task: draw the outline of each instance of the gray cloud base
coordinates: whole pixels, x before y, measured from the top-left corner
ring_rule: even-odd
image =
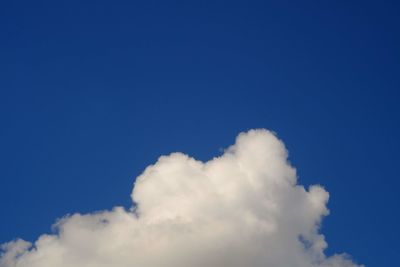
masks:
[[[223,155],[204,163],[180,153],[160,157],[155,164],[150,166],[137,178],[132,194],[133,208],[128,211],[118,206],[112,210],[88,214],[75,214],[64,218],[55,223],[56,234],[40,236],[34,244],[19,239],[2,245],[2,254],[0,258],[0,267],[205,267],[273,267],[280,266],[303,267],[359,267],[344,254],[327,257],[324,253],[327,244],[319,229],[322,217],[329,213],[326,205],[329,195],[321,186],[312,186],[307,190],[297,183],[296,170],[287,162],[287,152],[282,142],[272,133],[266,130],[251,130],[238,136],[235,144],[227,149]]]

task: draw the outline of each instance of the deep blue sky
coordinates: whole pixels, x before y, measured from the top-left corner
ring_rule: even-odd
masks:
[[[369,266],[392,266],[398,261],[400,233],[399,200],[399,154],[400,24],[398,1],[147,1],[1,1],[0,9],[0,244],[19,236],[32,241],[41,233],[48,232],[55,219],[68,213],[107,209],[117,205],[130,206],[130,194],[135,177],[160,155],[180,150],[204,161],[218,155],[223,148],[233,143],[238,132],[253,128],[266,128],[276,131],[289,148],[291,162],[297,167],[301,183],[307,185],[317,183],[324,185],[331,195],[329,206],[331,213],[324,222],[322,229],[330,246],[327,253],[348,251],[358,261]]]

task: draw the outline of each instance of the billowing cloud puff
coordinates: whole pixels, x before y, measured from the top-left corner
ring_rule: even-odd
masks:
[[[201,162],[180,153],[160,157],[155,164],[150,166],[137,178],[132,194],[133,208],[128,211],[118,206],[112,210],[88,214],[75,214],[59,220],[55,225],[56,233],[51,235],[42,235],[34,244],[21,240],[3,244],[0,267],[223,267],[275,267],[279,266],[302,267],[358,267],[344,254],[327,257],[324,253],[327,244],[319,230],[322,217],[328,214],[327,206],[328,194],[321,186],[312,186],[307,189],[297,184],[296,171],[287,161],[287,152],[282,142],[272,133],[266,130],[252,130],[238,136],[235,144],[227,149],[223,155],[206,162]]]

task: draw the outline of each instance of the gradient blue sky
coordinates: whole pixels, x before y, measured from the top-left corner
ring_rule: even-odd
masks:
[[[219,154],[221,149],[233,143],[238,132],[253,128],[266,128],[277,132],[289,149],[291,162],[298,170],[301,184],[323,184],[332,196],[328,205],[332,213],[324,221],[322,232],[326,235],[329,245],[328,253],[345,251],[367,266],[391,266],[398,262],[400,233],[399,200],[399,143],[400,27],[399,5],[396,1],[114,1],[3,1],[0,5],[0,208],[0,243],[19,237],[33,241],[41,233],[48,232],[55,219],[69,213],[94,211],[119,205],[130,206],[130,194],[135,177],[162,154],[180,150],[204,161]]]

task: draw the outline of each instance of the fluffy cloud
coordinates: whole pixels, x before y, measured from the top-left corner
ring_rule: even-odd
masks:
[[[21,240],[16,240],[2,245],[0,267],[223,267],[273,267],[280,266],[303,267],[358,267],[344,254],[327,257],[324,253],[327,244],[319,230],[322,217],[328,214],[326,205],[329,195],[321,186],[311,186],[308,190],[297,183],[296,170],[287,162],[287,152],[282,142],[268,130],[252,130],[238,136],[235,144],[227,149],[223,155],[206,162],[201,162],[180,153],[160,157],[155,164],[150,166],[137,178],[132,194],[133,208],[128,211],[121,207],[90,214],[76,214],[63,218],[55,224],[56,234],[40,236],[34,244]]]

